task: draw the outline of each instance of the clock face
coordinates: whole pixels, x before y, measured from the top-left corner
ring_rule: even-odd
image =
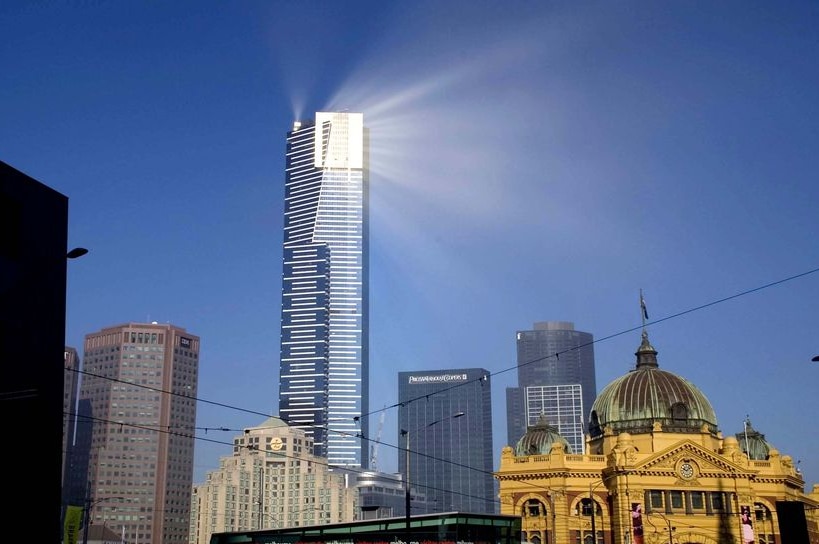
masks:
[[[679,473],[681,477],[685,479],[689,479],[693,478],[694,474],[694,469],[691,463],[685,462],[679,466]]]
[[[281,438],[279,437],[272,437],[270,445],[272,450],[280,450],[283,446],[283,442]]]

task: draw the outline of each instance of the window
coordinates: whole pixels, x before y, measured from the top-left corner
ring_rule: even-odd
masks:
[[[652,490],[648,492],[649,496],[649,502],[650,508],[655,509],[659,509],[663,507],[663,492],[658,490]]]
[[[599,516],[603,513],[602,512],[599,506],[594,503],[588,498],[583,498],[577,505],[575,509],[577,515],[588,516],[589,518],[592,514],[592,504],[595,504],[596,510],[594,515]]]
[[[670,491],[669,496],[672,509],[683,509],[683,495],[681,491]]]
[[[545,515],[545,508],[543,504],[539,500],[535,499],[530,499],[525,503],[524,510],[524,515],[531,517],[537,517]]]
[[[672,419],[677,420],[683,420],[687,419],[688,415],[688,410],[685,404],[681,403],[676,403],[671,406],[671,411]]]

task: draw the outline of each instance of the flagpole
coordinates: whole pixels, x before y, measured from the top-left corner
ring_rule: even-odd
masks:
[[[641,317],[643,332],[645,332],[646,321],[649,319],[646,304],[644,298],[642,289],[640,289],[640,297]]]

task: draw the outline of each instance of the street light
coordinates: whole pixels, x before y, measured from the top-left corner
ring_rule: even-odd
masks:
[[[88,535],[90,523],[90,513],[95,505],[105,501],[112,500],[121,500],[125,497],[104,497],[93,501],[88,498],[85,502],[84,521],[83,540],[83,544],[87,544],[88,540]]]
[[[589,497],[591,512],[591,522],[592,544],[597,544],[596,525],[596,503],[593,497],[593,491],[602,484],[614,477],[618,476],[618,472],[616,472],[603,478],[597,483],[589,482]]]
[[[84,255],[90,251],[88,249],[80,247],[76,247],[67,252],[66,257],[68,259],[75,259]]]
[[[405,526],[407,542],[409,542],[411,519],[411,503],[410,480],[410,433],[431,427],[439,423],[464,416],[465,412],[459,411],[454,414],[415,428],[408,430],[401,429],[400,434],[406,437],[405,447],[406,463],[405,498]]]
[[[647,512],[647,518],[650,523],[650,516],[655,515],[660,516],[666,523],[669,536],[669,541],[668,539],[669,544],[673,544],[673,533],[676,529],[676,527],[672,526],[672,522],[664,515],[659,512]],[[656,532],[656,526],[655,529]]]

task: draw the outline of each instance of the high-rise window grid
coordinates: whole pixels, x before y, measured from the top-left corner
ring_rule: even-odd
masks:
[[[359,114],[319,112],[315,121],[297,123],[288,135],[286,157],[282,321],[279,395],[279,414],[290,423],[303,429],[313,438],[315,452],[335,465],[366,466],[367,448],[362,447],[358,434],[367,434],[368,424],[359,417],[368,411],[367,387],[368,373],[367,342],[368,303],[367,291],[367,179],[364,161],[364,139],[363,116]]]

